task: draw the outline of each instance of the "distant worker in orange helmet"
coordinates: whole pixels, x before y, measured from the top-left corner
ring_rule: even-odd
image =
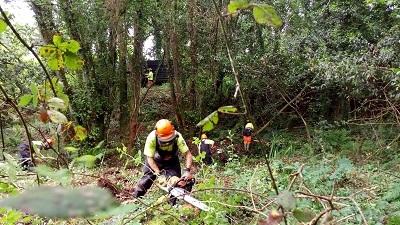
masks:
[[[243,133],[244,145],[244,150],[247,151],[249,150],[249,147],[251,143],[252,130],[253,132],[254,128],[254,127],[250,120],[247,119],[246,122]]]
[[[152,185],[157,178],[159,184],[162,185],[166,183],[169,178],[174,177],[182,177],[180,178],[191,177],[190,170],[192,166],[192,156],[184,139],[180,133],[176,131],[171,121],[164,119],[160,119],[156,124],[154,129],[147,137],[144,149],[144,154],[146,157],[146,162],[143,169],[144,175],[139,181],[134,192],[133,197],[136,198],[143,196]],[[184,154],[186,159],[186,166],[184,170],[184,174],[181,176],[181,168],[179,160],[179,153]],[[177,199],[170,199],[169,204],[174,205]]]
[[[149,87],[152,86],[154,77],[152,70],[152,68],[148,68],[149,72],[146,76],[148,80],[147,86]]]
[[[24,141],[19,145],[18,150],[20,154],[20,165],[23,170],[27,170],[31,171],[34,166],[34,165],[31,159],[31,153],[29,145],[27,141]],[[42,149],[46,150],[50,148],[54,145],[54,140],[50,138],[49,138],[42,141],[32,141],[32,145],[35,145],[39,153]]]
[[[212,157],[211,150],[215,148],[214,141],[209,139],[208,138],[206,134],[202,134],[201,137],[201,141],[198,146],[199,150],[199,154],[202,154],[200,153],[205,152],[205,158],[203,159],[203,163],[205,163],[207,165],[211,165],[212,163]]]

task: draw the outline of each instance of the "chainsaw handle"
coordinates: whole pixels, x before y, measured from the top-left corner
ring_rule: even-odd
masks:
[[[195,183],[195,179],[194,177],[189,179],[188,179],[185,177],[181,177],[180,179],[175,182],[172,186],[172,188],[178,187],[182,187],[182,188],[187,186],[192,185]],[[182,181],[183,181],[186,183],[182,186],[177,185]]]

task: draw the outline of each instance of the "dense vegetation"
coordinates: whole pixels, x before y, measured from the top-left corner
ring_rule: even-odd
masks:
[[[15,209],[1,209],[0,223],[65,224],[255,224],[400,224],[399,152],[400,44],[400,2],[396,0],[339,1],[283,0],[254,2],[214,0],[149,0],[143,1],[121,0],[32,0],[28,4],[35,14],[37,27],[22,26],[13,22],[13,14],[2,8],[6,3],[0,4],[0,117],[2,148],[2,161],[0,165],[0,190],[4,199],[0,204]],[[179,208],[170,208],[162,197],[164,193],[155,187],[139,202],[129,202],[143,163],[142,150],[146,135],[152,130],[155,122],[162,118],[170,118],[184,136],[196,160],[195,171],[197,182],[192,194],[213,208],[210,212],[201,212],[181,202]],[[36,173],[27,173],[19,168],[17,146],[24,140],[39,140],[50,136],[57,141],[53,149],[36,156]],[[209,117],[216,119],[206,133],[218,143],[214,153],[215,165],[208,167],[200,163],[196,143]],[[148,88],[141,87],[141,81],[147,70],[146,56],[165,63],[170,82]],[[251,119],[256,128],[250,152],[244,152],[241,135],[245,119]],[[101,186],[115,194],[112,199],[92,186]],[[82,196],[81,185],[86,193],[92,193],[89,206]],[[152,47],[146,50],[144,42],[153,39]],[[27,193],[36,193],[44,199],[39,201]],[[226,105],[238,110],[226,112]],[[59,185],[73,189],[57,189]],[[52,202],[56,197],[61,202]]]

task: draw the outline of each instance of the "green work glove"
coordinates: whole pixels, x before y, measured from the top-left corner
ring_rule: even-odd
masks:
[[[167,179],[168,178],[164,175],[159,175],[158,178],[158,184],[162,185],[166,183]]]

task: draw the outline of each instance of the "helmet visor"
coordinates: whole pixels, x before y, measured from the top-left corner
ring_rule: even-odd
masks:
[[[158,135],[157,136],[157,141],[161,144],[159,145],[164,144],[170,142],[175,139],[176,135],[175,132],[170,133],[172,134],[162,136]]]

